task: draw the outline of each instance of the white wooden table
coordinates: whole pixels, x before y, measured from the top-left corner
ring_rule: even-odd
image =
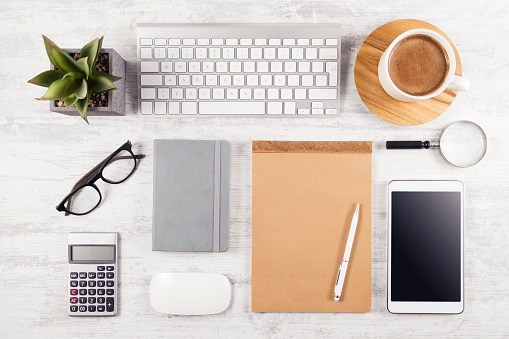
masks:
[[[159,0],[151,1],[117,0],[106,2],[60,1],[0,1],[0,338],[52,337],[232,337],[308,338],[437,336],[508,337],[509,286],[509,189],[508,168],[509,87],[507,76],[509,69],[509,6],[505,0],[483,1],[466,0],[434,1],[307,1]],[[367,314],[300,314],[284,313],[264,314],[250,312],[251,268],[251,140],[373,140],[372,312]],[[334,119],[261,119],[257,118],[155,119],[139,117],[136,112],[136,26],[137,22],[274,22],[343,23],[340,115]],[[386,309],[386,186],[392,179],[458,179],[465,183],[465,312],[460,315],[392,315]],[[414,18],[430,22],[444,31],[454,42],[460,53],[464,76],[472,82],[469,92],[460,94],[446,113],[430,123],[415,127],[396,126],[383,121],[368,111],[357,94],[353,74],[356,52],[367,35],[383,23],[400,18]],[[232,143],[230,248],[225,254],[151,252],[153,140],[157,138],[224,139]],[[96,37],[104,35],[104,47],[112,47],[127,60],[127,115],[123,117],[91,117],[89,126],[80,119],[49,112],[49,103],[35,101],[45,90],[25,82],[49,67],[40,33],[46,35],[62,47],[79,47]],[[119,315],[113,318],[68,318],[67,232],[111,231],[120,233],[120,286]],[[211,272],[225,274],[232,282],[232,303],[223,314],[201,317],[169,316],[158,313],[149,306],[148,288],[151,277],[158,272]],[[54,207],[71,188],[75,181],[128,139],[133,142],[135,152],[146,154],[137,171],[128,181],[120,185],[99,184],[105,198],[98,210],[84,217],[66,217]],[[436,151],[385,151],[384,140],[434,138],[447,123],[469,118],[480,124],[488,135],[489,151],[481,163],[469,169],[459,169],[445,163]]]

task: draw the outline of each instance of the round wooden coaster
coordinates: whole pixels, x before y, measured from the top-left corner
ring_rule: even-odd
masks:
[[[381,56],[385,50],[395,38],[407,30],[419,28],[426,28],[437,32],[447,39],[453,48],[456,56],[456,67],[455,74],[461,76],[462,72],[460,59],[456,48],[447,35],[436,27],[423,21],[410,19],[403,19],[390,22],[379,27],[368,36],[360,48],[355,61],[354,76],[357,90],[364,104],[375,114],[382,119],[394,124],[408,126],[424,124],[440,116],[452,103],[458,92],[447,89],[436,97],[429,99],[410,103],[398,101],[387,94],[382,87],[378,79],[378,64]]]

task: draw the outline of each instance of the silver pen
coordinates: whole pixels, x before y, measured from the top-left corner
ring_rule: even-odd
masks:
[[[334,301],[339,301],[341,295],[346,274],[349,260],[354,238],[358,222],[359,216],[359,210],[360,204],[357,204],[357,206],[353,216],[350,228],[345,250],[342,264],[340,265],[337,277],[334,291],[335,295]]]

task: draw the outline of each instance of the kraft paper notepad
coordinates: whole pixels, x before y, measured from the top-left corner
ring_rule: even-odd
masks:
[[[371,312],[371,168],[372,142],[334,142],[253,141],[252,148],[252,312]],[[342,261],[351,222],[357,203],[360,203],[360,214],[342,294],[340,301],[334,301],[334,290],[338,269]]]
[[[154,144],[155,148],[154,171],[154,188],[152,244],[152,250],[171,251],[222,252],[228,250],[230,163],[230,144],[225,141],[181,140],[171,140],[157,139]]]

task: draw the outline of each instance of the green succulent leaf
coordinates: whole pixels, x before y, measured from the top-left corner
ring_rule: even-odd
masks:
[[[38,100],[58,100],[63,99],[67,97],[71,94],[75,92],[81,84],[81,81],[71,76],[64,76],[63,78],[55,81],[50,85],[46,93]]]
[[[55,43],[46,37],[47,36],[42,35],[46,51],[49,59],[52,64],[56,67],[57,67],[51,52],[51,45],[59,47],[55,44]]]
[[[66,52],[62,50],[56,45],[51,45],[51,49],[50,52],[52,56],[54,61],[54,65],[59,69],[65,72],[80,72],[80,69],[75,60]]]
[[[78,98],[74,93],[63,99],[64,103],[68,110],[72,105],[74,105],[75,104],[78,99]]]
[[[88,57],[87,57],[79,59],[76,63],[77,65],[80,69],[82,74],[84,75],[85,79],[88,79],[89,73],[89,68],[87,62]]]
[[[85,77],[82,76],[84,75],[79,72],[68,72],[70,73],[66,73],[63,78],[71,77],[77,80],[81,80]]]
[[[114,76],[108,73],[102,72],[94,69],[93,74],[97,76],[101,76],[105,77],[111,81],[114,82],[119,80],[123,78],[121,77]]]
[[[99,38],[97,38],[85,45],[81,50],[80,54],[80,58],[83,58],[88,57],[87,61],[90,72],[91,70],[92,72],[95,67],[96,61],[97,61],[97,57],[101,49],[102,45],[103,37]]]
[[[101,76],[90,75],[88,80],[88,84],[89,90],[98,93],[106,92],[106,91],[118,89],[117,88],[108,78]]]
[[[53,82],[62,78],[65,76],[65,72],[58,70],[50,70],[41,73],[32,79],[27,82],[30,83],[40,86],[45,87],[49,87]]]
[[[87,123],[88,124],[89,123],[87,117],[86,113],[88,106],[90,97],[90,93],[87,93],[87,96],[83,99],[78,99],[75,103],[76,106],[80,115]]]
[[[86,96],[88,92],[87,80],[83,79],[81,84],[80,86],[75,93],[76,97],[80,99],[84,99]]]

